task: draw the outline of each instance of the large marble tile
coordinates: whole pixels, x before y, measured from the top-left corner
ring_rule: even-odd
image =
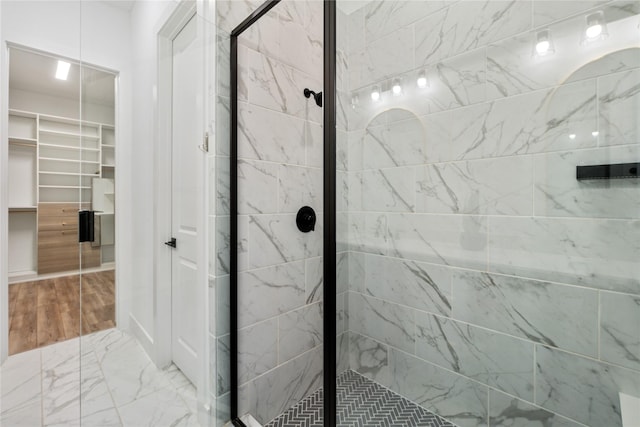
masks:
[[[10,356],[0,367],[0,424],[5,425],[28,426],[40,426],[42,421],[42,394],[41,349],[37,349]]]
[[[305,121],[291,116],[250,104],[240,104],[238,110],[238,158],[280,162],[290,164],[305,165]]]
[[[310,76],[277,60],[262,54],[256,51],[250,50],[249,54],[248,87],[249,101],[253,104],[275,111],[281,112],[302,119],[307,119],[317,123],[322,123],[322,109],[302,95],[304,88],[321,88],[321,81]]]
[[[118,409],[124,426],[138,427],[147,426],[151,427],[156,426],[195,427],[199,426],[196,414],[191,412],[179,395],[176,390],[161,390],[146,396],[135,401]]]
[[[278,318],[278,363],[281,364],[314,348],[323,343],[323,306],[321,302],[317,302],[284,314]]]
[[[121,419],[119,414],[115,408],[111,408],[101,411],[88,415],[83,415],[80,420],[80,426],[85,427],[119,427],[123,426]]]
[[[640,218],[640,181],[633,179],[597,180],[576,181],[576,166],[625,163],[640,156],[640,146],[624,146],[571,151],[538,155],[534,157],[534,174],[535,178],[534,203],[536,216],[603,218]]]
[[[397,168],[363,171],[360,175],[360,179],[362,187],[362,209],[365,211],[382,212],[413,212],[415,209],[415,167],[395,167]]]
[[[638,261],[640,254],[640,244],[637,237],[640,232],[640,221],[627,220],[540,218],[517,218],[495,217],[490,220],[490,245],[489,271],[558,282],[626,292],[637,292],[639,281],[640,265]]]
[[[416,65],[427,64],[433,64],[441,60],[523,31],[529,29],[531,25],[531,1],[462,1],[454,4],[448,8],[433,14],[415,24],[415,57]]]
[[[349,369],[349,345],[348,332],[340,333],[336,338],[336,370],[338,375],[344,372]]]
[[[566,85],[550,90],[543,90],[464,108],[457,111],[453,117],[451,154],[455,160],[484,158],[592,147],[596,145],[591,132],[597,130],[595,79]]]
[[[640,372],[626,369],[595,361],[541,346],[536,346],[536,404],[552,411],[566,416],[587,425],[600,426],[622,427],[619,400],[619,392],[634,396],[640,396]]]
[[[528,427],[579,427],[580,425],[563,417],[526,402],[493,389],[490,389],[489,393],[490,409],[490,417],[489,421],[491,426]]]
[[[113,397],[114,402],[117,407],[125,405],[155,392],[166,389],[171,387],[171,383],[149,358],[140,344],[133,337],[129,336],[119,342],[117,348],[112,348],[102,359],[101,366],[109,391]]]
[[[324,164],[324,154],[323,150],[324,146],[324,138],[323,129],[321,125],[309,121],[305,121],[304,126],[306,146],[306,165],[312,167],[322,168]]]
[[[418,312],[416,316],[416,356],[480,382],[531,401],[534,396],[533,377],[534,345],[529,342],[446,318]]]
[[[278,213],[278,200],[272,195],[277,194],[279,185],[278,165],[273,163],[258,161],[239,160],[237,167],[238,202],[237,207],[239,214],[253,214]]]
[[[317,215],[316,229],[308,233],[301,233],[297,228],[295,220],[297,214],[283,214],[279,215],[251,215],[249,221],[249,268],[258,268],[322,255],[322,214]]]
[[[215,238],[215,251],[210,251],[210,258],[209,263],[211,271],[215,271],[217,276],[221,276],[229,274],[230,262],[230,229],[231,225],[229,216],[218,216],[214,217],[210,217],[212,223],[210,232],[215,234],[215,237],[211,237],[211,241]],[[249,259],[249,215],[239,215],[237,218],[237,252],[238,270],[243,271],[248,269]]]
[[[349,330],[349,368],[375,381],[385,384],[390,383],[389,353],[389,349],[387,345]]]
[[[210,185],[210,208],[209,215],[230,215],[230,157],[222,156],[216,156],[215,160],[209,160],[210,167],[211,169],[209,178],[211,183],[215,182],[215,185]]]
[[[365,8],[360,8],[347,15],[346,20],[346,28],[342,30],[347,34],[339,35],[338,34],[339,40],[347,40],[347,51],[349,54],[363,50],[365,46],[365,35],[364,24]]]
[[[253,383],[255,392],[250,413],[263,424],[268,422],[291,406],[318,389],[322,384],[322,348],[318,347],[286,363],[258,378]]]
[[[240,2],[233,0],[220,0],[216,6],[216,22],[223,31],[229,33],[257,8],[262,4],[262,0],[244,0]]]
[[[355,89],[375,83],[388,78],[394,77],[408,69],[414,69],[413,40],[414,32],[412,27],[404,27],[371,42],[367,41],[364,50],[351,55],[352,61],[349,68],[350,76],[349,84],[351,89]]]
[[[363,8],[364,12],[364,20],[365,38],[367,42],[370,42],[406,26],[447,6],[447,0],[441,0],[424,2],[397,0],[388,0],[386,1],[374,1],[370,2]]]
[[[599,123],[602,145],[636,144],[640,142],[640,127],[637,120],[640,113],[640,70],[633,70],[602,77],[598,79]]]
[[[215,356],[216,354],[215,361],[215,390],[216,396],[221,396],[230,391],[230,368],[231,370],[230,362],[230,335],[225,335],[216,339]]]
[[[533,202],[531,197],[533,178],[533,162],[530,156],[518,156],[505,158],[436,164],[419,167],[416,174],[417,186],[416,204],[418,212],[435,213],[452,213],[514,215],[530,215],[533,211]]]
[[[278,15],[277,10],[273,9],[268,12],[241,34],[238,38],[238,44],[259,52],[264,55],[276,59],[281,60],[287,55],[283,52],[282,39],[282,26]]]
[[[348,282],[346,290],[364,293],[365,285],[366,266],[365,263],[365,254],[357,252],[349,252],[348,257]]]
[[[216,318],[215,323],[216,329],[210,332],[215,336],[220,336],[230,333],[230,276],[221,276],[215,278],[215,289],[216,297],[215,314],[209,315]]]
[[[534,12],[533,18],[534,20],[534,26],[544,25],[572,15],[578,14],[589,9],[597,7],[610,2],[610,0],[584,0],[580,1],[568,0],[556,0],[552,1],[546,0],[534,0],[533,4]]]
[[[343,293],[349,291],[349,252],[340,252],[336,254],[336,293]]]
[[[510,38],[489,46],[487,52],[487,95],[489,99],[500,98],[586,79],[593,78],[640,66],[636,40],[633,35],[633,18],[609,23],[613,37],[585,46],[580,46],[577,37],[584,31],[585,15],[579,15],[548,27],[555,52],[543,56],[533,55],[533,44],[539,29]],[[629,15],[633,15],[634,6],[632,2],[619,2],[620,6],[624,3],[629,10]],[[536,3],[560,4],[568,2],[537,1]],[[608,7],[604,12],[608,19],[613,18]]]
[[[415,311],[409,308],[375,298],[351,292],[348,297],[349,326],[350,330],[411,353],[415,351],[415,336],[414,332],[415,326]]]
[[[389,239],[387,223],[387,217],[385,214],[373,213],[349,213],[347,221],[348,227],[346,233],[347,244],[349,249],[362,252],[381,254],[387,254]]]
[[[241,328],[303,306],[306,300],[304,261],[298,261],[241,273],[238,278],[238,323]]]
[[[471,216],[416,214],[388,214],[388,223],[390,245],[389,254],[398,257],[411,260],[425,261],[437,264],[485,269],[487,260],[487,221],[486,217]]]
[[[69,424],[74,425],[79,425],[80,415],[80,393],[81,380],[80,369],[82,360],[80,356],[80,340],[77,338],[72,340],[62,342],[42,348],[42,415],[43,425]]]
[[[640,296],[600,292],[600,316],[601,320],[600,327],[600,356],[602,360],[640,371],[640,315]]]
[[[277,201],[279,213],[297,213],[302,206],[311,206],[317,213],[321,213],[323,209],[323,173],[322,169],[287,165],[278,165],[278,177],[277,198],[274,198],[275,191],[265,194],[265,196]]]
[[[420,164],[427,162],[425,131],[418,117],[414,115],[411,119],[379,126],[368,126],[362,142],[363,160],[363,168],[370,169],[385,168]]]
[[[318,81],[322,81],[323,59],[322,19],[312,21],[307,18],[309,6],[307,2],[291,2],[304,10],[305,15],[302,20],[299,13],[280,15],[279,22],[280,29],[279,36],[280,37],[279,44],[281,48],[278,58],[284,63],[297,69],[313,77]]]
[[[532,341],[569,350],[594,357],[597,356],[598,295],[596,291],[587,289],[513,277],[469,271],[457,270],[453,275],[453,317],[466,322],[513,335]]]
[[[391,373],[389,383],[382,384],[433,412],[461,427],[476,426],[486,426],[488,415],[488,388],[462,376],[438,367],[420,359],[400,351],[390,348],[390,361]]]
[[[238,382],[242,384],[249,381],[275,367],[278,363],[278,318],[273,318],[239,330],[238,333]]]
[[[364,273],[364,293],[388,301],[412,307],[429,312],[447,315],[451,314],[451,271],[446,267],[420,262],[403,260],[367,254],[365,258]]]
[[[323,261],[322,257],[313,257],[305,260],[305,300],[306,304],[310,304],[314,302],[321,301],[323,298]]]

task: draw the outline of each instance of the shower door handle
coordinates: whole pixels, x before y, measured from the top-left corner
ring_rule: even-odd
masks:
[[[173,248],[175,248],[177,247],[177,243],[176,238],[172,237],[169,241],[165,242],[164,243],[164,244]]]

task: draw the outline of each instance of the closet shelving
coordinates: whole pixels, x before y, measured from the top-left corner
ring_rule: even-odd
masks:
[[[38,227],[39,218],[43,215],[39,208],[51,204],[72,204],[79,207],[92,202],[93,178],[114,179],[115,157],[115,129],[113,125],[31,112],[10,109],[8,130],[9,152],[9,237],[10,250],[9,263],[10,276],[34,275],[38,269],[38,234],[43,232]],[[110,198],[113,207],[113,184],[110,192],[104,196]]]

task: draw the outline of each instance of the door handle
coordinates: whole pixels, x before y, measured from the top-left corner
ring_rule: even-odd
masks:
[[[176,248],[177,246],[176,238],[172,237],[169,241],[165,242],[164,243],[164,244],[173,248]]]

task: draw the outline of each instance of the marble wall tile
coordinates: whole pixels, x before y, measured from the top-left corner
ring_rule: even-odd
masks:
[[[462,376],[438,367],[427,362],[398,350],[390,348],[389,357],[391,370],[390,382],[382,385],[387,386],[393,390],[461,427],[476,426],[486,426],[488,415],[488,388]]]
[[[351,55],[353,59],[350,63],[349,69],[350,75],[349,85],[352,90],[364,86],[372,84],[384,79],[394,77],[409,69],[414,69],[413,39],[414,35],[413,27],[403,27],[390,34],[373,41],[367,42],[363,51]]]
[[[305,302],[305,280],[304,261],[293,262],[241,273],[238,277],[238,327],[244,327],[303,306]]]
[[[348,292],[345,292],[337,294],[336,299],[336,334],[341,334],[345,332],[348,328],[348,322],[347,315],[348,303],[347,298]]]
[[[336,254],[336,293],[340,294],[349,291],[349,252],[341,252]]]
[[[323,211],[323,170],[318,168],[302,167],[287,165],[278,165],[278,178],[277,201],[279,212],[284,213],[297,213],[302,206],[311,206],[317,213]],[[275,192],[271,191],[264,195],[272,200]]]
[[[218,276],[229,274],[230,250],[230,217],[226,216],[217,216],[212,219],[216,226],[211,228],[211,232],[215,232],[215,250],[210,253],[211,256],[215,255],[215,260],[210,260],[210,269],[215,271]],[[249,245],[249,240],[248,236],[249,228],[249,215],[239,215],[238,218],[237,248],[238,262],[238,269],[241,271],[248,269]]]
[[[489,422],[491,426],[530,427],[578,427],[582,425],[577,423],[524,401],[505,394],[493,389],[489,389],[490,413]]]
[[[353,331],[409,352],[413,354],[415,345],[414,331],[415,323],[414,319],[415,313],[410,308],[391,303],[375,298],[356,293],[350,293],[348,297],[349,309],[349,329]]]
[[[425,131],[427,159],[427,163],[432,163],[453,160],[452,145],[452,124],[454,120],[452,112],[443,112],[420,117]]]
[[[318,347],[302,355],[257,378],[253,383],[255,390],[253,409],[249,412],[255,415],[256,419],[263,424],[268,422],[287,409],[322,386],[322,348]]]
[[[363,50],[365,47],[365,38],[364,21],[365,9],[361,8],[347,15],[347,30],[346,39],[348,40],[347,51],[350,54]]]
[[[416,65],[436,63],[445,58],[480,47],[489,43],[529,29],[531,25],[531,1],[461,1],[416,23],[415,28],[415,55]]]
[[[255,378],[260,375],[277,366],[278,362],[278,318],[272,318],[270,319],[238,330],[238,382],[242,384]],[[267,304],[266,300],[262,303]]]
[[[390,376],[389,359],[389,351],[388,346],[377,341],[354,332],[350,330],[349,335],[350,354],[349,352],[349,365],[351,369],[373,380],[388,385],[391,380]]]
[[[393,0],[391,1],[374,1],[370,2],[363,8],[365,13],[364,20],[365,38],[368,43],[404,27],[447,6],[447,0],[439,1],[420,2],[399,0]]]
[[[600,297],[601,308],[600,341],[600,358],[605,361],[640,371],[640,328],[640,296],[627,295],[601,292]]]
[[[307,166],[320,168],[323,167],[324,161],[323,155],[324,139],[323,130],[321,125],[307,121],[304,122],[304,127],[306,146],[306,160],[305,165]]]
[[[230,335],[225,335],[217,339],[216,350],[216,392],[219,397],[230,391]]]
[[[427,161],[425,131],[418,117],[414,115],[411,119],[392,123],[380,126],[367,126],[363,142],[363,169],[373,169],[422,164]]]
[[[640,62],[634,40],[630,37],[627,41],[620,38],[612,40],[608,39],[587,48],[578,45],[576,38],[584,29],[585,17],[582,15],[560,23],[549,28],[552,34],[555,52],[551,55],[541,56],[533,55],[533,45],[537,32],[526,33],[491,45],[487,48],[487,99],[500,98],[602,76],[640,66]],[[545,2],[553,5],[557,2]]]
[[[447,315],[451,315],[451,271],[446,267],[420,262],[411,261],[366,254],[365,258],[364,293],[388,301],[412,307],[429,312]]]
[[[279,184],[279,166],[273,163],[259,161],[239,160],[237,165],[238,171],[237,175],[238,195],[238,214],[244,214],[267,213],[276,213],[278,210],[278,200],[273,195],[278,194]]]
[[[601,135],[603,145],[635,144],[640,142],[640,127],[638,123],[638,116],[640,112],[640,70],[633,70],[621,73],[608,75],[598,79],[599,123],[599,128]]]
[[[416,316],[416,356],[480,382],[531,401],[534,396],[533,377],[533,362],[534,345],[529,342],[446,318],[418,312]]]
[[[198,424],[194,413],[193,415],[175,390],[162,390],[137,400],[123,407],[119,408],[119,413],[124,425],[146,426],[150,427],[162,425],[187,426],[196,426]]]
[[[268,109],[285,113],[303,119],[307,119],[317,123],[322,123],[322,109],[316,106],[314,102],[301,95],[305,87],[314,87],[319,88],[323,86],[320,80],[287,65],[277,60],[250,49],[249,55],[248,86],[248,98],[251,103]]]
[[[560,87],[556,89],[539,91],[462,109],[454,116],[452,145],[452,158],[457,159],[472,159],[582,148],[595,146],[591,132],[597,129],[596,110],[596,88],[594,79]]]
[[[216,155],[221,156],[230,156],[230,128],[231,121],[230,117],[231,113],[230,99],[228,97],[218,96],[215,108],[216,112],[216,142],[215,140]]]
[[[313,257],[305,260],[305,300],[306,304],[310,304],[319,301],[323,300],[323,273],[324,275],[323,266],[323,257]]]
[[[549,218],[517,218],[495,217],[490,220],[490,242],[489,271],[526,277],[624,292],[637,292],[640,274],[640,265],[638,261],[640,254],[640,244],[635,237],[640,229],[640,221],[622,220],[600,220]]]
[[[349,369],[349,335],[347,332],[343,332],[336,337],[336,363],[337,367],[336,370],[338,375],[339,375]]]
[[[251,215],[249,221],[249,264],[250,268],[256,268],[318,256],[322,255],[322,215],[318,215],[315,231],[307,233],[300,233],[295,224],[295,214],[282,214],[280,215]]]
[[[487,264],[487,221],[486,217],[471,216],[416,214],[388,214],[388,224],[390,243],[390,255],[411,260],[431,262],[437,264],[485,269]]]
[[[215,185],[210,185],[210,208],[209,215],[230,215],[230,157],[222,156],[216,156],[215,160],[210,159],[209,164],[211,165],[210,178],[211,183],[215,182]]]
[[[531,195],[533,179],[533,161],[528,155],[507,158],[435,164],[417,168],[416,176],[417,184],[416,204],[418,212],[437,213],[455,213],[511,215],[527,215],[533,213],[533,203]]]
[[[323,324],[322,320],[323,310],[321,301],[284,314],[278,318],[278,362],[281,364],[323,343]]]
[[[534,203],[536,216],[571,217],[604,218],[627,218],[631,219],[640,217],[640,189],[638,180],[594,180],[580,181],[576,180],[576,165],[591,165],[625,163],[640,157],[640,146],[625,146],[571,151],[538,155],[534,157],[534,174],[535,178]]]
[[[216,277],[215,281],[216,305],[215,304],[216,329],[211,332],[215,336],[221,336],[230,333],[230,327],[229,323],[230,313],[230,276],[226,276]]]
[[[514,277],[460,270],[453,273],[453,318],[548,345],[562,348],[590,356],[597,356],[598,298],[596,291],[577,287],[559,285]]]
[[[232,0],[221,0],[216,5],[216,21],[221,29],[226,32],[229,33],[257,8],[262,4],[262,0],[244,0],[240,1]]]
[[[533,4],[534,16],[533,14],[534,26],[544,25],[558,20],[584,11],[610,2],[610,0],[586,0],[577,2],[572,0],[556,0],[552,1],[544,0],[534,0]]]
[[[364,171],[360,174],[362,186],[362,209],[365,211],[382,212],[411,212],[415,210],[415,167],[398,167],[394,168]]]
[[[238,158],[272,161],[300,165],[305,165],[305,121],[250,104],[240,104],[238,110]]]
[[[622,427],[619,402],[619,391],[634,396],[640,396],[640,372],[628,370],[541,346],[536,346],[536,404],[587,425],[600,426]]]
[[[259,52],[266,56],[283,61],[286,56],[282,42],[282,34],[283,29],[277,10],[272,9],[268,12],[241,34],[238,38],[238,44]],[[240,65],[248,63],[239,61]]]
[[[217,95],[229,98],[230,96],[230,40],[229,33],[226,33],[220,30],[216,36],[216,57]]]
[[[381,254],[387,254],[389,238],[387,224],[387,217],[385,214],[367,213],[349,213],[348,218],[348,226],[346,236],[348,243],[349,249],[363,252]]]
[[[349,276],[347,290],[364,293],[365,276],[366,272],[365,268],[365,254],[358,252],[349,252],[348,257],[348,278]]]
[[[286,16],[281,13],[279,21],[280,29],[279,38],[279,44],[281,48],[278,58],[286,64],[299,70],[311,76],[317,81],[321,81],[323,76],[323,53],[322,20],[310,22],[305,15],[302,20],[296,16]],[[299,3],[296,7],[304,9],[304,14],[308,13],[307,2],[292,2],[293,4]]]

